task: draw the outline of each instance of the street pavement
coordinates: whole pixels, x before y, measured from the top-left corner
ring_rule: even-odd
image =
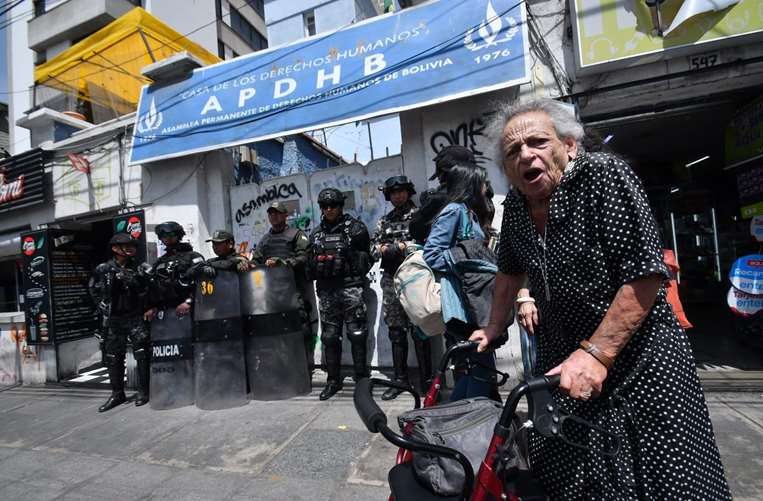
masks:
[[[105,391],[80,388],[46,387],[17,387],[0,392],[0,500],[157,500],[386,500],[386,472],[394,461],[395,449],[379,436],[368,433],[357,416],[352,403],[352,384],[348,378],[343,392],[325,403],[316,399],[321,385],[317,380],[312,395],[285,401],[251,402],[242,407],[218,411],[204,411],[191,407],[161,412],[128,404],[101,415],[96,410],[108,395]],[[733,493],[736,500],[763,500],[763,392],[748,391],[732,393],[712,392],[707,397],[715,431]],[[411,397],[380,403],[390,416],[412,407]]]

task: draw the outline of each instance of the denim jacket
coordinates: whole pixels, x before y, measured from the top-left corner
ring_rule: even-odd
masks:
[[[445,257],[445,252],[455,246],[458,241],[471,239],[484,240],[485,236],[475,217],[468,210],[464,204],[458,203],[449,203],[440,212],[434,223],[424,246],[423,258],[433,271],[446,274],[449,270]],[[467,228],[462,227],[463,211],[471,217],[471,223]]]

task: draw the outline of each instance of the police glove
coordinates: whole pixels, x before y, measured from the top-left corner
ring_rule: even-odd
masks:
[[[206,264],[205,264],[201,266],[200,265],[199,271],[200,273],[209,278],[214,278],[216,275],[216,271],[214,267],[210,265]]]

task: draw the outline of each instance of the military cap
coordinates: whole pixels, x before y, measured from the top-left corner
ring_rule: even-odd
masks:
[[[213,233],[211,238],[206,240],[206,242],[213,242],[217,243],[224,242],[230,240],[235,240],[234,235],[228,231],[222,230],[215,230]]]
[[[286,206],[281,202],[276,201],[271,203],[267,210],[268,213],[274,210],[280,213],[287,214],[289,212]]]

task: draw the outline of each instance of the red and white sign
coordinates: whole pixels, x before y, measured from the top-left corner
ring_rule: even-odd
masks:
[[[735,314],[745,317],[750,317],[763,310],[763,295],[752,295],[731,287],[728,293],[727,298],[728,305]]]
[[[136,239],[140,238],[143,231],[140,218],[137,216],[133,216],[129,218],[127,223],[126,232],[130,234],[132,238]]]
[[[31,236],[26,236],[23,241],[22,246],[22,250],[25,255],[30,256],[34,254],[36,250],[36,246],[34,238]]]
[[[8,182],[6,179],[6,173],[0,170],[0,204],[16,200],[22,197],[24,193],[24,174],[20,175],[14,181]]]

